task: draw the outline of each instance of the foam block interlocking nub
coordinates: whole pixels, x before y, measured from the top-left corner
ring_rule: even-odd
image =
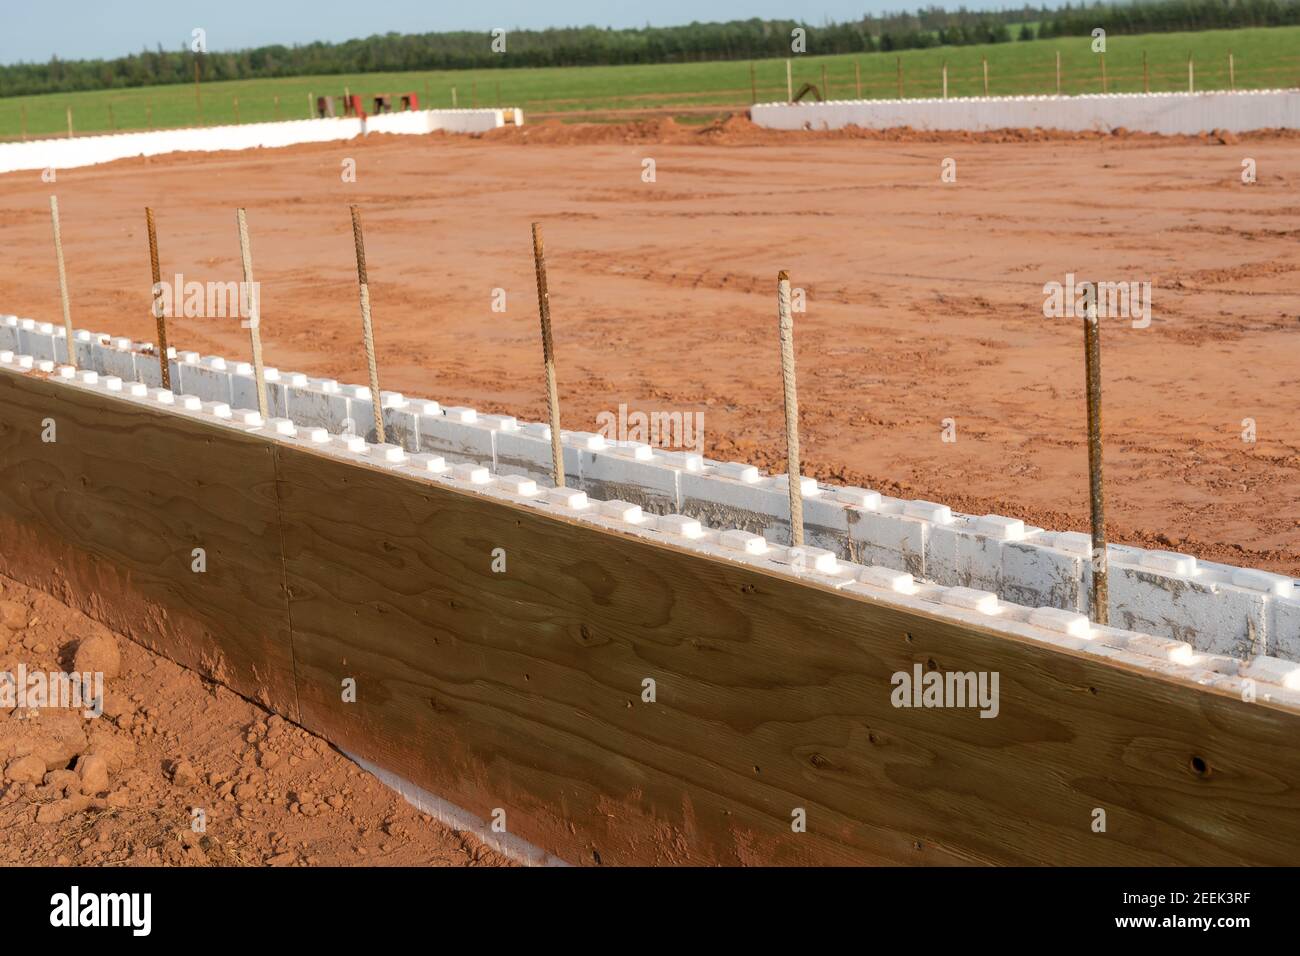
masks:
[[[669,514],[659,518],[657,522],[658,530],[665,533],[690,539],[702,537],[703,529],[700,521],[685,515],[677,514]]]
[[[1138,562],[1141,567],[1182,576],[1194,576],[1197,569],[1196,557],[1165,551],[1144,551],[1139,554]]]
[[[647,444],[640,442],[626,441],[610,442],[610,449],[616,455],[636,461],[648,461],[654,458],[654,450]]]
[[[571,510],[581,510],[587,508],[589,503],[586,493],[576,489],[566,487],[549,489],[546,494],[546,500],[550,503]]]
[[[877,510],[880,506],[882,498],[878,492],[871,490],[854,487],[844,487],[836,490],[835,498],[842,503],[864,510]]]
[[[1235,569],[1231,576],[1231,583],[1236,586],[1269,594],[1279,597],[1293,598],[1295,592],[1295,581],[1283,575],[1251,569]]]
[[[916,591],[913,574],[879,566],[870,566],[865,568],[859,573],[858,580],[862,583],[903,594],[912,594]]]
[[[202,409],[202,399],[198,396],[194,395],[184,394],[177,397],[177,405],[187,411],[198,411]]]
[[[1091,636],[1092,630],[1091,623],[1085,615],[1078,613],[1050,607],[1040,607],[1031,610],[1027,620],[1030,625],[1072,637],[1087,638]]]
[[[336,435],[334,438],[336,444],[348,452],[356,454],[363,454],[366,450],[366,442],[361,436],[351,435]]]
[[[664,464],[688,473],[699,474],[703,472],[704,466],[704,460],[702,456],[696,453],[676,451],[670,451],[659,454]]]
[[[407,463],[412,469],[433,474],[441,474],[447,471],[447,465],[443,456],[423,453],[410,456]]]
[[[498,477],[498,485],[509,492],[522,497],[532,497],[538,495],[538,487],[535,481],[525,476],[517,475],[507,475]]]
[[[467,424],[476,422],[477,418],[477,413],[475,409],[464,407],[453,406],[443,409],[444,415],[450,420],[458,423]]]
[[[295,424],[290,419],[284,418],[273,417],[267,420],[267,427],[274,433],[278,435],[290,437],[296,435],[297,429]]]
[[[1295,662],[1269,656],[1259,655],[1240,671],[1240,676],[1275,684],[1293,690],[1300,690],[1300,665]]]
[[[922,500],[913,500],[904,503],[903,513],[905,517],[925,520],[935,524],[950,524],[954,521],[951,511],[948,506]]]
[[[940,603],[950,606],[976,611],[985,614],[995,614],[999,609],[999,599],[995,593],[964,587],[953,587],[945,590],[940,596]]]
[[[581,432],[562,431],[561,437],[563,444],[589,451],[603,450],[607,447],[605,440],[600,434]]]
[[[515,432],[519,430],[517,420],[512,416],[496,414],[485,414],[478,417],[478,421],[485,426],[495,431]]]
[[[641,507],[622,500],[615,499],[606,501],[600,503],[600,511],[602,515],[628,523],[638,524],[642,522],[644,517]]]
[[[973,530],[978,534],[1006,541],[1019,541],[1025,538],[1025,528],[1023,520],[992,514],[979,517],[974,520]]]
[[[318,426],[314,426],[303,429],[301,436],[311,443],[322,444],[327,443],[330,439],[330,435],[327,429]]]
[[[719,543],[725,549],[751,555],[764,555],[768,549],[768,545],[765,539],[760,535],[736,529],[722,531],[719,537]]]
[[[725,462],[716,464],[712,469],[715,475],[749,484],[757,483],[761,477],[758,469],[754,466],[738,462]]]
[[[241,425],[252,427],[260,427],[264,425],[264,421],[260,413],[255,410],[241,409],[234,412],[233,417],[234,421]]]
[[[821,493],[815,478],[800,475],[799,482],[800,496],[805,497],[816,497]],[[780,475],[772,477],[772,486],[789,495],[790,480],[788,475]]]
[[[232,411],[228,403],[211,401],[202,403],[202,409],[207,413],[217,418],[228,420],[232,418]]]
[[[469,463],[462,463],[452,466],[452,475],[456,479],[478,485],[485,485],[491,482],[491,472],[485,467]]]
[[[809,571],[825,574],[836,574],[840,570],[837,556],[833,551],[804,545],[775,548],[772,553],[773,559],[798,571]]]
[[[384,443],[386,444],[377,444],[370,446],[370,450],[371,456],[381,461],[388,463],[399,463],[405,460],[405,450],[400,446]]]

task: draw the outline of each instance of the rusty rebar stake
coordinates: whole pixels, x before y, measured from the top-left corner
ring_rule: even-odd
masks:
[[[801,546],[804,542],[800,454],[798,427],[798,410],[793,339],[793,322],[791,310],[791,293],[788,273],[783,270],[778,273],[778,328],[779,332],[787,446],[791,540],[793,546]]]
[[[64,256],[61,235],[61,226],[57,196],[51,194],[50,203],[54,244],[55,246],[62,312],[65,330],[69,365],[76,369],[74,332],[70,316],[70,308]]]
[[[260,296],[254,284],[251,261],[251,251],[245,209],[241,207],[236,210],[240,244],[244,286],[244,304],[249,326],[255,382],[257,393],[259,412],[264,420],[270,417],[266,393],[262,348],[260,334]]]
[[[542,340],[549,420],[550,424],[553,465],[553,481],[556,488],[564,488],[565,479],[560,427],[560,414],[546,270],[543,238],[540,224],[535,222],[531,225]]]
[[[375,354],[367,269],[359,208],[354,204],[350,206],[358,273],[360,305],[362,314],[364,347],[366,355],[377,440],[381,445],[387,442],[383,423],[381,399]]]
[[[162,388],[170,390],[171,386],[165,311],[163,307],[160,269],[154,212],[151,207],[145,207],[152,280],[152,310],[156,322],[161,382]]]
[[[1092,621],[1099,625],[1108,625],[1108,561],[1105,528],[1105,510],[1103,478],[1100,349],[1097,309],[1094,301],[1090,305],[1084,321],[1090,496],[1092,579],[1090,605]]]

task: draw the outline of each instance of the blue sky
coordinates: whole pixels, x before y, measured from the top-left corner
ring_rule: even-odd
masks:
[[[318,40],[336,41],[392,31],[405,32],[583,25],[614,26],[668,25],[755,17],[801,19],[811,23],[856,18],[864,13],[916,8],[923,0],[684,0],[488,0],[455,3],[416,0],[202,0],[3,0],[0,16],[0,63],[48,60],[53,54],[66,59],[113,57],[159,45],[172,50],[187,42],[195,26],[206,30],[209,50],[230,50],[275,43],[290,45]],[[964,0],[967,8],[978,9],[1020,5],[996,0]]]

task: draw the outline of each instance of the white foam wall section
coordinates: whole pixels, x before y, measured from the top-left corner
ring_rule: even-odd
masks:
[[[1300,89],[1226,92],[1129,94],[842,101],[759,104],[751,108],[752,119],[757,125],[778,130],[837,129],[853,126],[871,129],[909,127],[920,130],[958,130],[981,131],[1012,128],[1037,128],[1070,131],[1108,131],[1116,128],[1169,135],[1193,135],[1218,129],[1241,132],[1264,129],[1300,129]]]
[[[497,109],[407,111],[360,118],[332,118],[114,134],[0,144],[0,173],[23,170],[64,169],[82,167],[128,158],[180,152],[206,152],[282,147],[297,144],[346,140],[369,132],[420,135],[440,130],[459,133],[481,133],[504,125],[506,111]],[[522,112],[512,109],[515,124],[522,124]]]

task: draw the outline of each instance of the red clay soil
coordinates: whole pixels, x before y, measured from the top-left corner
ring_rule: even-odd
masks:
[[[0,707],[0,865],[180,866],[423,865],[452,866],[509,865],[493,851],[423,815],[325,741],[117,635],[44,594],[0,576],[0,672],[92,670],[105,673],[104,714],[87,719],[81,710]],[[205,812],[201,833],[193,826],[195,807]]]
[[[1087,499],[1081,330],[1076,321],[1043,318],[1044,283],[1078,277],[1152,282],[1153,320],[1148,329],[1103,319],[1106,455],[1111,539],[1297,574],[1300,570],[1300,350],[1300,199],[1294,135],[1176,137],[1002,131],[982,135],[891,132],[775,133],[736,117],[698,128],[661,120],[619,125],[528,125],[478,137],[389,137],[248,153],[179,156],[61,172],[53,188],[34,172],[0,176],[0,309],[54,321],[59,311],[47,195],[59,192],[75,324],[141,339],[153,337],[143,206],[157,208],[163,272],[201,281],[240,278],[234,208],[248,207],[267,361],[284,369],[365,382],[348,203],[360,203],[364,216],[381,381],[384,388],[540,421],[545,408],[528,224],[544,222],[564,425],[594,431],[600,411],[703,411],[707,454],[780,469],[784,456],[774,285],[782,267],[809,298],[796,326],[805,471],[818,477],[1015,517],[1052,529],[1086,529]],[[177,347],[246,358],[247,336],[232,319],[176,319],[170,335]],[[943,159],[956,160],[957,182],[940,181]],[[1255,160],[1258,182],[1241,183],[1245,159]],[[493,312],[494,289],[506,290],[507,311]],[[945,418],[955,421],[957,442],[943,442]],[[1243,442],[1244,419],[1254,420],[1258,440]],[[346,159],[356,160],[357,182],[342,179]]]

